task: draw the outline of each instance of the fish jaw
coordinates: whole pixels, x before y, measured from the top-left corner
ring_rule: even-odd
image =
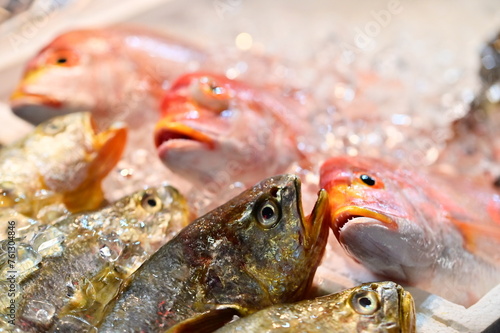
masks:
[[[169,150],[176,149],[185,149],[194,146],[200,146],[200,144],[210,150],[213,150],[215,146],[215,140],[210,136],[192,128],[192,127],[177,121],[173,121],[169,118],[165,117],[156,124],[154,137],[155,139],[155,144],[161,159]]]
[[[99,133],[96,130],[97,126],[90,113],[86,125],[93,134],[93,147],[94,154],[88,168],[88,172],[84,181],[75,189],[64,193],[64,203],[71,213],[98,208],[104,198],[101,186],[101,181],[113,168],[118,162],[121,157],[125,147],[127,139],[127,128],[121,123],[116,123],[112,125],[107,129]]]
[[[327,223],[329,212],[328,195],[327,191],[323,189],[319,191],[317,200],[310,215],[305,219],[304,227],[306,235],[305,244],[306,249],[309,249],[316,245],[316,244],[326,242],[328,235],[328,223]]]
[[[339,242],[346,252],[354,259],[376,274],[390,278],[395,281],[407,283],[416,283],[420,277],[424,278],[429,276],[432,265],[435,261],[433,253],[420,244],[423,242],[419,239],[418,230],[411,230],[412,225],[408,225],[408,230],[407,234],[402,234],[399,229],[395,229],[376,219],[365,217],[354,217],[340,230]]]
[[[398,226],[394,220],[386,215],[370,209],[364,208],[357,206],[343,206],[333,211],[331,218],[330,225],[336,237],[340,240],[341,232],[342,228],[352,220],[359,217],[365,217],[373,219],[379,222],[383,225],[392,230],[397,230]]]
[[[414,299],[409,292],[404,290],[404,289],[400,287],[398,288],[399,302],[399,315],[401,327],[401,333],[411,333],[416,332],[416,319]]]

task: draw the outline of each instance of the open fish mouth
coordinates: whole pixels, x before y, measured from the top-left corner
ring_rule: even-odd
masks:
[[[173,122],[166,119],[162,119],[157,123],[154,136],[155,140],[155,144],[158,149],[166,143],[174,143],[174,142],[178,144],[183,141],[185,142],[188,141],[201,143],[205,145],[210,149],[213,149],[215,144],[214,139],[209,136],[186,125],[178,122]]]
[[[346,206],[338,209],[332,214],[331,227],[337,239],[340,239],[340,234],[341,230],[345,225],[351,221],[354,221],[358,218],[369,218],[377,221],[384,225],[393,230],[397,230],[397,226],[396,222],[389,217],[385,215],[369,209],[356,206]]]
[[[37,94],[24,92],[22,89],[17,89],[10,97],[10,104],[13,109],[33,104],[42,105],[53,108],[61,108],[63,103],[58,100],[42,94]]]
[[[399,314],[401,327],[401,333],[406,333],[415,332],[416,328],[415,327],[416,316],[415,315],[415,307],[413,298],[410,293],[401,288],[402,287],[398,288],[399,302],[400,306],[399,307]]]
[[[310,248],[317,244],[318,244],[318,239],[322,238],[326,238],[328,234],[328,226],[325,220],[327,216],[329,207],[328,194],[326,190],[323,189],[319,191],[317,200],[310,215],[304,220],[305,222],[306,239],[305,246],[306,248]]]

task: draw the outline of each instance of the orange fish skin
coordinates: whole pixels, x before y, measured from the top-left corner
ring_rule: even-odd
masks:
[[[105,28],[73,30],[62,34],[52,41],[30,60],[25,69],[23,77],[11,97],[10,102],[14,113],[29,122],[36,124],[61,114],[82,111],[91,111],[100,126],[107,126],[111,122],[124,119],[132,128],[150,119],[157,119],[159,102],[170,81],[188,68],[196,68],[206,55],[199,48],[153,30],[133,26],[119,25]]]
[[[162,104],[162,118],[156,126],[155,141],[160,158],[168,168],[192,182],[221,188],[226,184],[236,181],[243,183],[247,187],[266,177],[284,172],[293,162],[299,160],[302,164],[307,165],[307,159],[298,148],[298,137],[305,132],[303,109],[299,103],[281,96],[274,95],[265,90],[250,86],[241,81],[229,79],[222,75],[205,72],[197,72],[184,75],[177,79],[167,93]]]
[[[320,186],[328,191],[331,213],[329,223],[337,239],[349,255],[376,274],[410,285],[416,286],[460,304],[471,305],[500,281],[500,256],[497,250],[500,240],[500,225],[494,207],[498,207],[498,195],[491,187],[474,184],[471,180],[426,174],[406,166],[401,166],[372,158],[340,156],[329,159],[322,165],[320,173]]]

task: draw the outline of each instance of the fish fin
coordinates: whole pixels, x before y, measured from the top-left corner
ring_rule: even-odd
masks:
[[[168,329],[165,333],[186,333],[191,332],[206,333],[213,332],[223,326],[229,322],[233,319],[234,315],[238,315],[241,313],[238,309],[231,307],[225,307],[227,308],[213,309],[208,311],[194,316],[175,325]]]
[[[488,261],[499,262],[500,258],[498,251],[498,245],[500,242],[500,228],[489,225],[480,225],[453,219],[452,218],[453,223],[458,227],[464,238],[464,246],[466,250]]]
[[[68,210],[72,213],[83,211],[96,209],[101,206],[104,200],[104,194],[100,182],[92,182],[85,184],[87,186],[82,186],[73,191],[68,192],[64,193],[63,202]]]

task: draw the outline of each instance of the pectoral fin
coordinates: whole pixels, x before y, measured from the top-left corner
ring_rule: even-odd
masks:
[[[215,309],[196,315],[173,326],[164,333],[186,333],[190,332],[207,333],[213,332],[226,324],[232,320],[235,315],[239,315],[241,313],[238,309],[230,307]]]

